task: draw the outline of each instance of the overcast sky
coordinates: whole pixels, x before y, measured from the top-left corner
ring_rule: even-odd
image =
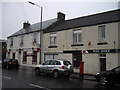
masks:
[[[5,1],[7,2],[1,2],[0,5],[0,38],[5,39],[9,36],[22,28],[23,24],[23,22],[28,21],[32,24],[36,23],[40,21],[40,8],[37,7],[32,5],[27,2],[17,2],[13,1],[11,2]],[[108,11],[113,10],[118,8],[118,0],[114,0],[114,2],[110,0],[107,0],[107,2],[78,2],[75,0],[75,2],[35,2],[37,4],[43,7],[43,21],[55,18],[57,18],[57,12],[64,12],[62,13],[66,14],[66,20],[69,19],[71,19],[79,17],[93,14]],[[58,1],[60,0],[56,0]],[[34,2],[33,0],[32,1]]]

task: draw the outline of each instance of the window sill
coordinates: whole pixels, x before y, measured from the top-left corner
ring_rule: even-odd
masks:
[[[105,43],[97,43],[97,45],[105,45],[109,43],[107,42],[103,42]]]
[[[57,48],[57,46],[50,46],[47,48]]]
[[[84,44],[72,44],[74,45],[70,45],[73,46],[84,46]]]

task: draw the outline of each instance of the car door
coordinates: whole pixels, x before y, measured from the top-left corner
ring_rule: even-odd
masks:
[[[114,82],[119,82],[120,84],[120,67],[118,67],[114,69],[115,77],[113,78],[117,81]]]
[[[41,71],[45,73],[47,73],[48,67],[50,63],[50,60],[45,61],[42,65],[41,70]]]
[[[52,73],[53,68],[54,70],[55,64],[55,60],[51,60],[50,64],[49,64],[47,69],[47,73]]]
[[[4,61],[3,59],[2,66],[3,67],[5,68],[10,60],[9,59],[5,59]]]

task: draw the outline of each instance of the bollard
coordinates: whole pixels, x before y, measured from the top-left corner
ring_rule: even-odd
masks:
[[[83,79],[84,77],[84,62],[82,61],[80,61],[80,72],[79,70],[80,74],[80,78]]]

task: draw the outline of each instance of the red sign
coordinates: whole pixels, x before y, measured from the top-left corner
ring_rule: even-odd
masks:
[[[7,50],[3,50],[4,54],[5,53],[9,52]]]
[[[27,53],[27,56],[32,56],[34,54],[30,53]]]
[[[37,52],[41,51],[40,50],[40,48],[37,48]]]
[[[82,53],[88,53],[88,51],[86,50],[82,50]]]

